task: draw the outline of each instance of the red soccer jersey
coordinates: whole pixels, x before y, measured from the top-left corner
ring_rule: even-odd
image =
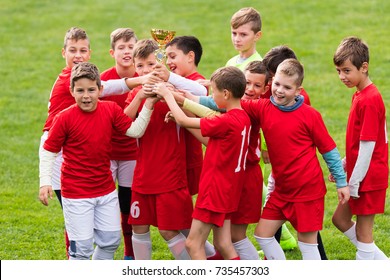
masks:
[[[291,112],[284,112],[280,110],[267,99],[262,99],[253,101],[241,101],[242,106],[249,116],[252,122],[258,122],[262,129],[267,145],[273,173],[275,180],[275,190],[272,194],[278,196],[284,200],[298,202],[314,200],[324,196],[326,192],[326,188],[321,167],[316,154],[316,147],[322,155],[323,154],[330,151],[336,147],[335,143],[328,133],[321,116],[316,110],[306,104],[302,104],[299,108]]]
[[[349,180],[356,163],[358,155],[360,141],[375,141],[375,146],[367,173],[360,185],[359,191],[366,191],[383,189],[388,187],[388,144],[386,122],[385,107],[380,93],[374,84],[370,84],[360,92],[356,92],[352,98],[352,103],[348,120],[346,136],[347,179]]]
[[[43,131],[49,131],[52,125],[54,118],[58,113],[72,105],[75,104],[75,99],[71,94],[69,89],[70,85],[71,68],[65,67],[57,78],[52,88],[49,101],[48,108],[48,116],[44,126]]]
[[[154,110],[147,128],[143,136],[138,140],[139,148],[136,167],[135,166],[132,188],[136,192],[144,194],[158,194],[182,188],[187,186],[186,169],[185,148],[184,131],[176,123],[171,121],[167,123],[164,122],[165,116],[169,109],[165,102],[157,102],[154,106]],[[129,104],[141,87],[137,87],[131,91],[126,102]],[[139,112],[142,108],[143,102],[139,109]]]
[[[137,150],[138,150],[137,146],[136,139],[125,136],[127,135],[120,134],[114,130],[112,141],[112,150],[110,158],[113,160],[135,160],[137,155]],[[128,94],[126,92],[125,94],[103,97],[102,100],[108,100],[116,102],[123,110],[126,104],[125,102],[127,98]],[[120,79],[115,67],[112,67],[101,73],[101,77],[102,81],[112,80],[116,79]],[[139,76],[136,73],[135,76]]]
[[[201,118],[200,125],[202,135],[209,138],[199,185],[199,192],[196,203],[196,207],[201,208],[220,213],[230,213],[237,210],[238,205],[244,180],[245,162],[248,146],[249,133],[251,128],[250,121],[247,115],[243,110],[237,109],[232,109],[224,114],[211,118]]]
[[[186,152],[186,157],[187,167],[188,169],[196,167],[201,167],[203,164],[203,152],[202,145],[199,140],[198,140],[187,130],[185,130]],[[197,72],[193,73],[185,78],[195,81],[199,79],[206,79],[202,75]]]
[[[124,134],[130,126],[132,121],[124,114],[122,109],[118,105],[113,102],[103,101],[99,101],[96,111],[90,112],[84,112],[75,104],[61,112],[57,115],[49,132],[48,138],[44,144],[44,149],[56,153],[63,149],[63,155],[64,161],[61,169],[62,173],[61,178],[61,192],[63,197],[68,198],[93,198],[105,195],[115,190],[115,186],[110,168],[110,157],[112,132],[113,128],[119,132]]]

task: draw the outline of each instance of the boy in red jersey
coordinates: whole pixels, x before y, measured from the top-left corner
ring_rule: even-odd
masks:
[[[166,63],[170,70],[174,73],[193,81],[201,79],[206,79],[197,70],[202,54],[202,47],[198,39],[193,36],[178,36],[166,45],[167,60]],[[189,131],[185,130],[186,152],[187,178],[189,190],[191,195],[194,195],[198,193],[200,173],[201,173],[203,162],[203,151],[201,142],[192,135]]]
[[[231,221],[231,232],[233,245],[241,260],[256,260],[260,258],[257,250],[247,236],[247,229],[249,224],[258,222],[260,218],[262,203],[262,194],[263,178],[259,163],[260,158],[259,141],[259,132],[260,128],[258,124],[254,124],[251,128],[245,172],[245,178],[239,204],[237,211],[232,214]],[[266,68],[262,61],[252,61],[247,66],[245,70],[246,86],[242,100],[256,100],[268,90],[268,73]],[[182,104],[183,108],[192,112],[201,117],[209,116],[210,117],[220,113],[207,108],[199,104],[186,99],[181,95],[175,94],[175,98],[178,104]],[[188,93],[186,93],[186,96],[195,99]]]
[[[211,87],[213,91],[213,97],[218,107],[226,109],[226,113],[213,118],[196,118],[188,117],[178,106],[172,93],[161,83],[152,91],[164,97],[177,123],[186,128],[200,129],[196,133],[201,133],[203,137],[208,137],[204,141],[207,145],[199,187],[199,192],[196,203],[190,232],[186,242],[186,246],[192,259],[206,259],[205,243],[211,230],[213,230],[215,247],[225,259],[239,259],[231,240],[230,215],[236,211],[238,206],[243,184],[245,164],[248,147],[250,127],[250,120],[240,106],[240,100],[245,91],[246,81],[242,71],[234,66],[217,69],[211,77]]]
[[[346,150],[345,165],[349,187],[352,199],[346,204],[339,204],[333,216],[332,220],[335,226],[348,237],[357,249],[356,260],[385,260],[389,258],[374,244],[373,231],[375,215],[384,213],[386,193],[388,186],[388,144],[385,108],[381,94],[368,76],[369,60],[369,47],[358,37],[346,37],[339,45],[334,55],[333,60],[340,79],[348,88],[357,87],[352,99],[352,103],[349,115],[346,133]],[[352,215],[356,215],[356,223],[352,219]]]
[[[166,242],[175,259],[190,259],[185,247],[185,236],[179,231],[190,228],[193,207],[192,200],[187,187],[184,131],[173,122],[164,124],[164,118],[169,109],[165,102],[157,102],[154,108],[154,113],[144,135],[138,141],[139,148],[132,186],[132,196],[129,222],[133,227],[133,248],[136,260],[152,259],[152,247],[150,235],[150,226],[156,226]],[[157,63],[154,51],[159,48],[155,41],[148,39],[137,41],[133,54],[134,65],[139,76],[143,76],[153,72]],[[143,106],[146,98],[145,90],[151,88],[153,84],[146,84],[131,91],[128,97],[125,113],[134,118]]]
[[[296,59],[286,59],[279,65],[272,83],[272,95],[270,99],[263,99],[248,102],[242,101],[242,106],[248,114],[253,122],[260,124],[267,144],[275,182],[275,189],[270,193],[255,231],[255,237],[264,252],[267,259],[285,259],[284,253],[274,236],[279,227],[288,219],[298,233],[298,244],[304,260],[314,259],[321,260],[317,245],[317,232],[322,229],[326,188],[321,169],[316,152],[316,147],[322,155],[336,180],[339,201],[344,204],[349,198],[349,190],[346,186],[346,181],[338,151],[334,142],[328,133],[321,116],[316,110],[305,104],[300,92],[304,74],[303,66]]]
[[[124,240],[124,259],[129,260],[134,259],[134,255],[132,245],[132,227],[128,222],[130,210],[131,192],[131,187],[135,165],[136,164],[137,146],[136,139],[128,137],[115,131],[113,133],[111,157],[111,169],[114,181],[118,183],[118,195],[121,214],[121,219],[122,233]],[[101,77],[102,81],[113,79],[131,78],[139,75],[136,75],[132,54],[137,38],[134,32],[131,28],[119,28],[110,33],[111,48],[109,52],[111,56],[115,59],[115,65],[101,73]],[[116,102],[124,110],[126,102],[127,94],[118,95],[103,97],[102,100],[108,100]]]
[[[56,114],[74,104],[75,100],[70,91],[70,77],[72,67],[79,63],[89,61],[91,53],[89,39],[86,33],[83,29],[76,27],[71,27],[66,33],[64,39],[64,45],[62,51],[62,55],[65,60],[66,65],[56,80],[53,86],[50,94],[50,98],[48,106],[48,115],[43,128],[43,134],[41,138],[39,151],[42,151],[43,144],[46,140]],[[147,77],[137,78],[115,80],[111,80],[106,82],[102,82],[104,85],[103,94],[104,96],[116,94],[122,94],[145,81]],[[62,154],[61,150],[57,155],[53,170],[52,183],[52,187],[62,207],[61,196],[61,186],[60,182],[61,172],[61,166],[63,161]],[[67,252],[69,246],[68,239],[65,232],[66,248]],[[152,75],[150,79],[155,78]]]
[[[75,99],[76,103],[57,114],[54,120],[47,139],[44,144],[40,160],[40,187],[39,198],[44,205],[48,205],[48,198],[52,198],[52,189],[51,185],[53,164],[57,153],[63,149],[63,158],[61,182],[62,196],[62,202],[66,228],[70,239],[69,256],[71,260],[96,259],[112,259],[121,239],[120,216],[119,206],[117,193],[110,169],[110,156],[112,132],[113,129],[130,137],[141,137],[144,132],[149,121],[156,98],[150,98],[146,101],[145,108],[134,122],[126,116],[120,106],[113,102],[99,101],[98,98],[103,90],[98,69],[94,64],[84,62],[77,65],[72,69],[70,90]]]

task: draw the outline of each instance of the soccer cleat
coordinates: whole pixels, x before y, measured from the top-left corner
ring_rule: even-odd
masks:
[[[124,256],[123,260],[134,260],[134,257],[130,256]]]
[[[297,242],[294,237],[290,232],[286,226],[287,225],[283,224],[282,229],[282,231],[280,241],[280,245],[284,251],[291,250],[295,249],[297,246]]]

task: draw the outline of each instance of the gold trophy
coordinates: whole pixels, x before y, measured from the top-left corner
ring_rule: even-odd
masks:
[[[151,34],[154,40],[158,43],[159,49],[156,50],[155,53],[156,58],[159,63],[165,63],[166,57],[165,49],[165,45],[171,41],[174,38],[176,31],[172,31],[161,29],[151,29]]]

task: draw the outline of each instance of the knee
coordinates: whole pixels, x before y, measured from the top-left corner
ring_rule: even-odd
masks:
[[[169,241],[170,240],[176,236],[181,232],[177,231],[163,230],[159,230],[160,235],[162,236],[165,241]]]
[[[94,251],[93,241],[92,237],[91,239],[73,241],[75,240],[70,240],[69,251],[68,249],[69,254],[69,258],[72,260],[86,260],[90,259]]]
[[[95,233],[95,244],[101,248],[106,249],[116,250],[119,246],[121,242],[121,231],[104,231],[96,230]]]

